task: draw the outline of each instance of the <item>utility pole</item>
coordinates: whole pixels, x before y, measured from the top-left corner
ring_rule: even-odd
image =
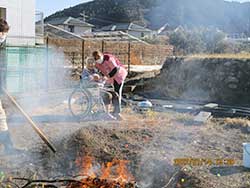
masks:
[[[85,12],[84,10],[81,14],[80,12],[80,16],[84,17],[82,18],[84,23],[85,21],[86,23],[86,18],[88,17],[85,13]]]

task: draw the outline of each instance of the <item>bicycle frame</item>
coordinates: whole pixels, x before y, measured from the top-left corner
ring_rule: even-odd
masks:
[[[71,112],[74,116],[76,116],[73,111],[71,106],[72,101],[71,101],[74,94],[74,93],[78,92],[82,92],[87,98],[87,103],[88,101],[86,112],[83,113],[81,117],[87,117],[90,113],[94,114],[98,113],[102,113],[102,112],[106,113],[108,112],[104,103],[102,95],[103,93],[107,93],[114,92],[114,89],[112,88],[105,88],[103,83],[87,82],[81,81],[77,87],[75,89],[70,96],[69,101],[69,108]],[[96,107],[97,107],[97,111],[95,112],[92,110]],[[96,90],[93,92],[91,92],[91,90]],[[93,95],[96,93],[97,93],[97,95]]]

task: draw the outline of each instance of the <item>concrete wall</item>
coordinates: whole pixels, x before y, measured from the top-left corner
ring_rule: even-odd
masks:
[[[6,19],[11,27],[10,30],[8,37],[7,42],[8,45],[17,46],[31,46],[35,45],[35,0],[0,0],[0,7],[5,8],[6,8]]]

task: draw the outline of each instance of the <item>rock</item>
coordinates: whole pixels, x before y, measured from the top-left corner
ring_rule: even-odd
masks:
[[[197,123],[204,123],[208,121],[212,116],[212,113],[208,112],[201,111],[199,114],[194,117],[194,121]]]

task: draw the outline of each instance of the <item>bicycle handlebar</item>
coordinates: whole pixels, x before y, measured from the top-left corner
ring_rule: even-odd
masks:
[[[97,88],[107,92],[111,91],[115,91],[114,90],[113,86],[112,88],[105,87],[105,83],[91,82],[85,82],[85,83],[81,81],[80,83],[80,87],[87,88],[85,89],[92,88]]]

